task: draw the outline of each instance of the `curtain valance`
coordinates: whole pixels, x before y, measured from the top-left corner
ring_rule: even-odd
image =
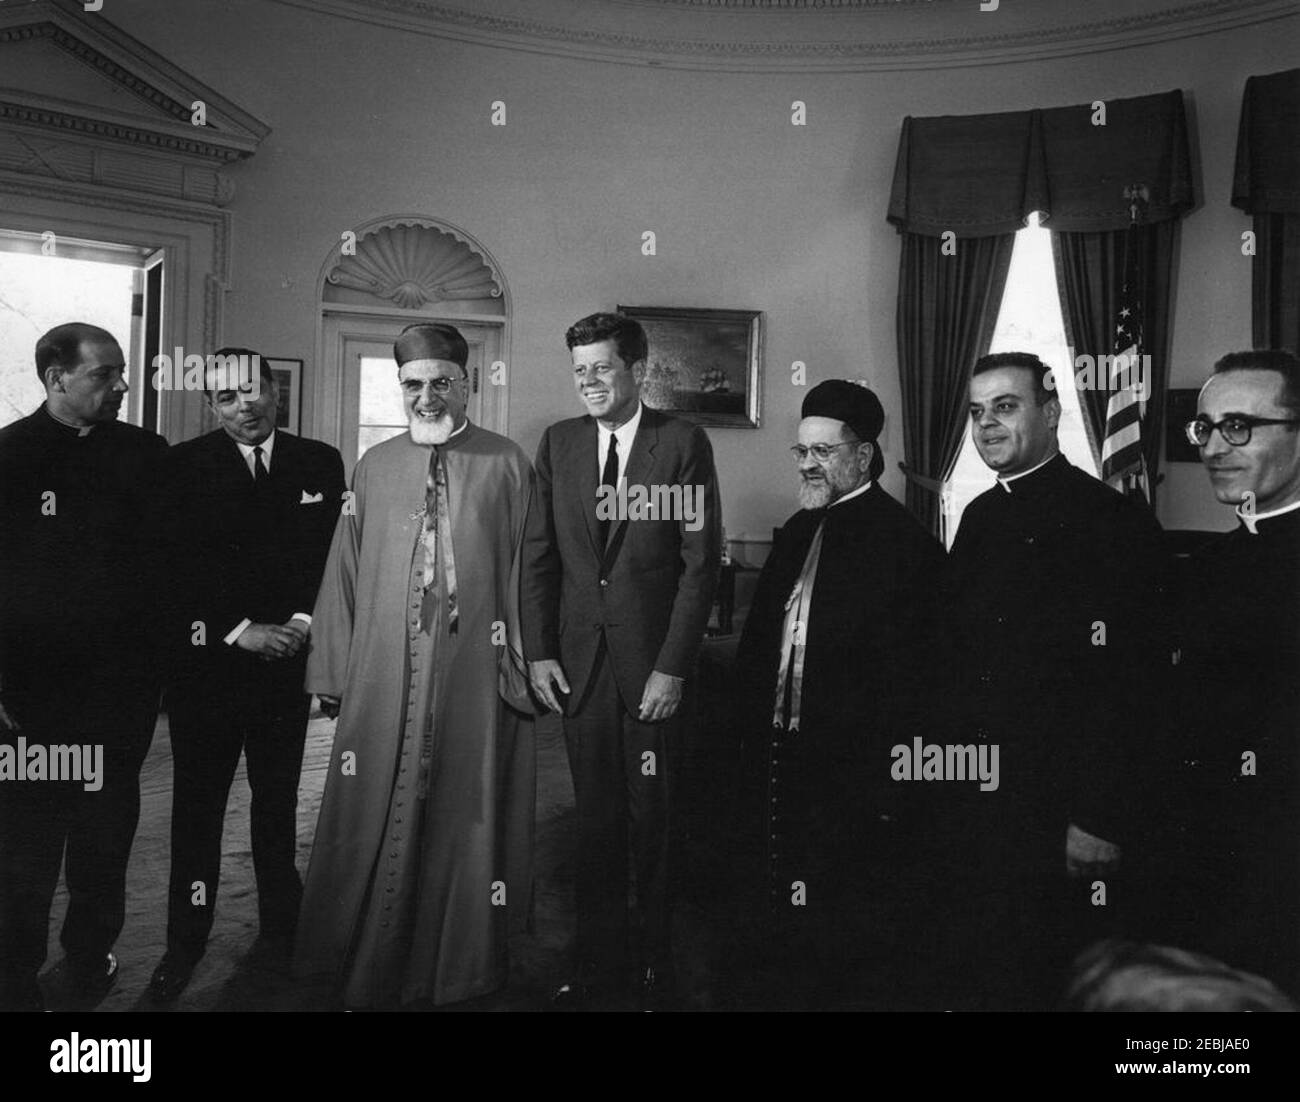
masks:
[[[1251,214],[1282,213],[1300,213],[1300,68],[1249,78],[1245,86],[1239,130],[1232,200],[1233,205]]]
[[[1193,206],[1194,200],[1183,94],[1176,90],[1167,93],[1104,101],[1104,125],[1093,122],[1101,113],[1092,104],[997,114],[903,119],[888,219],[901,230],[936,237],[951,229],[960,237],[992,235],[1017,231],[1032,211],[1041,210],[1050,229],[1074,232],[1108,231],[1127,227],[1130,217],[1124,187],[1137,183],[1149,189],[1144,220],[1155,223],[1180,216]]]

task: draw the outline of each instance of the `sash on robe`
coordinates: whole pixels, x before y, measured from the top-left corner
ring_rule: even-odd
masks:
[[[786,603],[773,718],[773,726],[793,731],[799,730],[803,671],[811,608],[811,600],[821,551],[825,522],[823,517],[816,531],[798,578]],[[785,715],[787,689],[789,689],[789,714]]]

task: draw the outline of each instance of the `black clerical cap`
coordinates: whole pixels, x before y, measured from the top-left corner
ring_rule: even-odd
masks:
[[[843,421],[861,441],[875,442],[884,424],[884,408],[874,393],[864,385],[846,380],[827,380],[817,385],[806,395],[801,408],[801,417],[819,416]]]

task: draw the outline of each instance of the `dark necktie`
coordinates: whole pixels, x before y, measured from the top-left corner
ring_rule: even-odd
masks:
[[[616,493],[618,481],[618,465],[617,438],[611,433],[601,480],[601,487],[609,486]],[[607,546],[612,521],[608,516],[609,510],[607,509],[607,518],[598,521],[601,547]],[[603,493],[601,497],[605,500],[610,500]]]
[[[261,446],[256,446],[253,450],[254,460],[254,489],[260,494],[265,492],[268,487],[269,473],[264,463],[263,456],[263,450]]]

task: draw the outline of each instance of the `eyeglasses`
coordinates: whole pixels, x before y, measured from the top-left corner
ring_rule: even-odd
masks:
[[[831,459],[835,450],[842,447],[855,447],[863,442],[855,440],[831,444],[819,443],[809,446],[798,444],[791,446],[789,450],[798,462],[802,462],[811,454],[814,460],[823,465]]]
[[[425,380],[413,379],[403,380],[400,385],[408,394],[418,394],[423,392],[426,384],[432,387],[435,393],[444,396],[450,392],[453,386],[464,380],[443,376]]]
[[[1185,427],[1186,439],[1199,448],[1207,445],[1214,430],[1218,429],[1226,443],[1233,446],[1242,446],[1250,442],[1253,427],[1268,425],[1291,425],[1300,424],[1300,419],[1259,418],[1242,415],[1232,415],[1215,422],[1202,416],[1187,423]]]

